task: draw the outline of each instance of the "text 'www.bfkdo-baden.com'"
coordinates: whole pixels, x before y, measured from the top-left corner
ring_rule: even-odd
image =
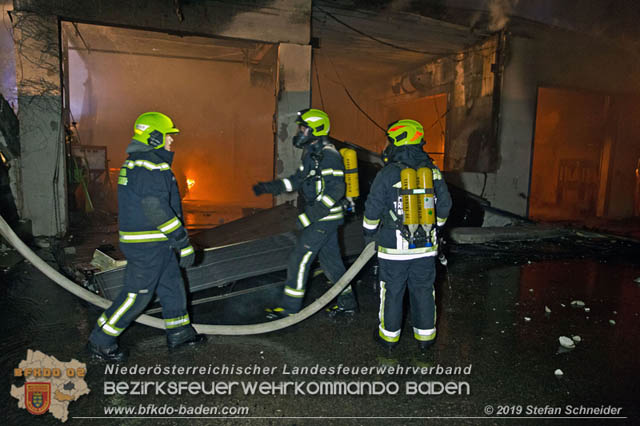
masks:
[[[191,405],[179,404],[175,405],[169,404],[138,404],[140,405],[122,406],[104,406],[104,416],[115,417],[161,417],[165,416],[169,417],[182,416],[245,416],[249,414],[249,408],[245,406],[211,406],[202,404],[198,405]]]

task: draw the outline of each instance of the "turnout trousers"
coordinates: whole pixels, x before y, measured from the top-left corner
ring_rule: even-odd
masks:
[[[109,308],[99,317],[90,337],[92,343],[102,346],[109,346],[115,344],[118,336],[144,311],[146,307],[153,299],[156,291],[161,304],[165,327],[168,334],[180,331],[186,326],[191,326],[186,307],[186,293],[181,273],[175,252],[167,243],[121,243],[121,249],[127,260],[125,271],[124,286]]]
[[[401,333],[403,312],[403,299],[407,286],[409,290],[410,299],[411,321],[413,326],[414,338],[419,341],[432,341],[436,336],[435,322],[436,318],[435,293],[433,285],[435,280],[435,256],[406,260],[392,260],[379,258],[380,296],[379,319],[379,336],[386,341],[391,343],[398,342]]]
[[[298,237],[295,247],[288,260],[287,278],[285,284],[281,305],[288,313],[296,313],[301,309],[306,289],[306,285],[311,265],[317,256],[322,269],[330,282],[336,283],[346,271],[341,255],[338,239],[338,229],[342,221],[334,221],[317,221],[306,227]],[[340,296],[340,298],[345,296],[355,298],[349,285]]]

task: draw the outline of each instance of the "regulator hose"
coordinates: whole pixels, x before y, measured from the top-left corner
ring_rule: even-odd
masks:
[[[323,295],[298,313],[285,318],[264,323],[245,325],[226,325],[192,324],[197,332],[210,335],[249,335],[266,333],[285,328],[300,322],[314,314],[340,294],[371,258],[375,252],[375,242],[367,245],[356,260],[339,280]],[[60,273],[39,257],[19,238],[7,223],[0,215],[0,233],[21,255],[55,283],[81,299],[105,309],[111,305],[112,301],[101,297],[75,283]],[[164,320],[143,314],[137,318],[136,322],[159,329],[164,329]]]

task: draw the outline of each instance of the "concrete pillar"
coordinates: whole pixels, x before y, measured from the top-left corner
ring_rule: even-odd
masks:
[[[281,43],[278,48],[278,65],[277,80],[278,88],[277,92],[275,150],[275,172],[276,178],[286,177],[294,173],[300,162],[302,150],[293,147],[292,138],[298,129],[295,120],[297,111],[311,106],[311,46]],[[296,192],[275,197],[276,205],[289,201],[294,201],[298,198]]]
[[[21,217],[32,221],[34,236],[52,236],[64,233],[67,228],[66,173],[65,160],[64,133],[62,125],[62,109],[59,46],[58,17],[25,12],[13,12],[18,96],[18,112],[21,146],[20,160],[21,172]]]

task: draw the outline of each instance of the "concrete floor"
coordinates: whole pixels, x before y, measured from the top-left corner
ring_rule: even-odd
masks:
[[[31,348],[68,362],[72,357],[88,364],[87,382],[92,391],[70,405],[68,424],[194,424],[359,424],[499,424],[638,424],[640,420],[640,363],[636,352],[640,343],[640,244],[617,239],[563,238],[538,242],[451,246],[448,270],[440,269],[436,285],[438,305],[438,342],[426,355],[419,352],[412,337],[410,320],[406,321],[400,344],[390,355],[372,342],[372,332],[377,323],[378,302],[372,262],[360,276],[356,286],[362,311],[350,320],[332,320],[322,313],[288,329],[265,335],[240,337],[212,336],[206,345],[198,349],[167,353],[163,332],[136,324],[122,334],[121,343],[133,352],[127,366],[249,366],[276,367],[273,374],[152,375],[148,376],[105,375],[105,365],[88,360],[83,347],[100,311],[71,296],[25,262],[3,273],[0,303],[4,334],[0,347],[1,389],[6,390],[0,405],[6,425],[60,424],[50,413],[37,418],[19,407],[8,391],[11,384],[22,385],[11,373]],[[239,388],[230,395],[132,395],[120,396],[104,395],[105,381],[128,381],[281,382],[358,382],[398,383],[400,391],[394,395],[295,395],[292,388],[287,395],[247,395]],[[263,308],[276,302],[280,289],[273,289],[195,307],[192,316],[195,322],[226,324],[259,322]],[[249,407],[248,418],[104,418],[103,406],[136,406],[151,404]],[[429,374],[285,374],[285,370],[307,366],[336,367],[340,364],[351,367],[471,367],[470,374],[449,375],[436,372]],[[530,419],[532,407],[560,407],[563,418],[566,405],[591,407],[610,406],[621,407],[620,419],[596,419],[560,418],[543,411]],[[406,382],[468,382],[468,395],[406,395]],[[558,342],[560,336],[581,336],[581,342],[571,351],[563,351]],[[328,287],[321,274],[311,282],[309,298],[313,299]],[[487,406],[504,411],[500,417],[486,416]],[[589,310],[570,307],[573,300],[581,300]],[[556,368],[565,372],[561,379],[553,375]],[[42,249],[40,255],[54,260]]]

